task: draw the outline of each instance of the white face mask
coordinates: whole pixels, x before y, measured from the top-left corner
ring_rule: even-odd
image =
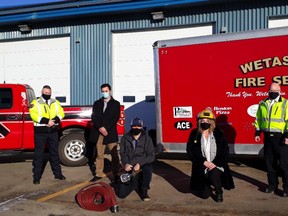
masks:
[[[109,98],[110,94],[107,92],[102,92],[102,97],[106,99]]]

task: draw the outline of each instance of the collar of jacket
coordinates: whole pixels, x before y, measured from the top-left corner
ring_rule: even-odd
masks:
[[[113,100],[115,99],[110,95],[110,100],[108,102],[112,101]],[[99,98],[104,102],[104,98],[103,97]]]
[[[39,97],[38,100],[39,103],[42,104],[46,104],[46,102],[41,98],[43,97]],[[51,104],[57,101],[55,100],[57,99],[51,99],[50,97],[50,104]]]
[[[278,102],[282,102],[283,100],[282,96],[280,96]],[[271,99],[269,97],[265,99],[264,102],[266,102]]]
[[[134,136],[132,134],[130,130],[127,134],[127,138],[129,138],[129,140],[132,140],[130,141],[134,140]],[[145,131],[143,129],[143,133],[142,131],[138,139],[139,140],[141,140],[139,139],[145,135]]]

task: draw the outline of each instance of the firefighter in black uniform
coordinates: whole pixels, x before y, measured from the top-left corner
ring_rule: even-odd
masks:
[[[278,184],[279,184],[277,171],[278,171],[279,166],[282,173],[283,188],[283,192],[282,196],[287,198],[288,194],[288,104],[287,99],[283,98],[280,93],[282,89],[278,83],[271,83],[269,90],[269,97],[259,103],[259,106],[256,114],[255,125],[256,130],[255,137],[255,141],[258,142],[260,141],[260,136],[261,132],[264,132],[264,156],[266,161],[268,182],[268,186],[265,191],[267,193],[278,193]]]
[[[35,150],[33,160],[33,184],[40,184],[40,180],[44,171],[43,168],[45,152],[45,145],[49,143],[49,148],[50,160],[51,168],[56,179],[63,180],[67,179],[63,175],[61,169],[59,157],[58,152],[58,128],[60,120],[64,118],[64,112],[61,106],[59,101],[55,99],[51,99],[51,86],[45,85],[42,89],[42,96],[32,101],[30,109],[30,115],[34,123],[34,136]]]

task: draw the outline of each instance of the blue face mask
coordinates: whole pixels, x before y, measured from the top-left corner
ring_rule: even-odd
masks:
[[[109,98],[110,94],[107,92],[102,92],[102,97],[106,99]]]

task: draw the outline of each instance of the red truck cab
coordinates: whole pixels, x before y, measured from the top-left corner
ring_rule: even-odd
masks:
[[[0,84],[0,151],[34,151],[34,126],[29,111],[29,105],[36,97],[33,89],[29,85],[21,84]],[[89,134],[92,124],[91,120],[92,106],[63,106],[65,114],[64,118],[61,122],[61,128],[59,132],[60,136],[59,147],[59,156],[62,163],[67,166],[79,166],[87,163],[87,158],[85,157],[86,149],[86,142],[85,135]],[[117,127],[119,136],[124,135],[124,123],[125,119],[124,112],[124,106],[121,106],[120,118]]]

